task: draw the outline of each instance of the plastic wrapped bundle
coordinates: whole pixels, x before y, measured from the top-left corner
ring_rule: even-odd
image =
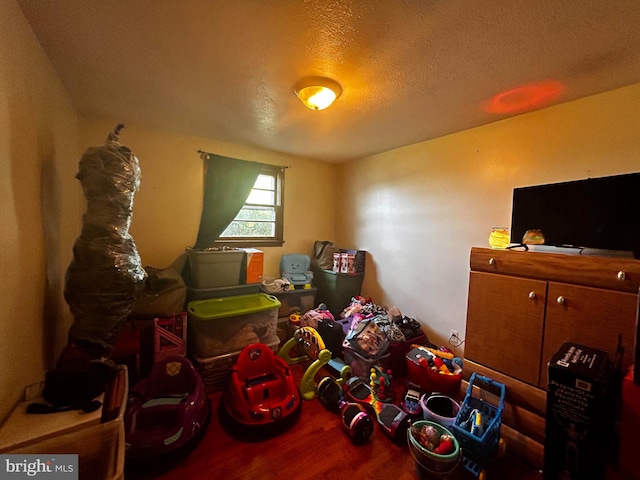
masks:
[[[66,272],[65,298],[75,319],[69,333],[69,340],[92,356],[108,356],[144,284],[146,276],[134,240],[129,234],[134,196],[140,185],[140,169],[138,160],[131,150],[119,144],[119,132],[124,125],[118,125],[109,135],[104,146],[88,148],[81,159],[76,177],[81,182],[87,204],[83,219],[82,230],[73,247],[73,258]]]

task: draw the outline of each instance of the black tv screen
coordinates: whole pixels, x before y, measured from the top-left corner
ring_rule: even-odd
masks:
[[[628,174],[542,185],[515,188],[513,192],[512,218],[510,239],[513,244],[521,244],[526,230],[537,229],[542,231],[545,245],[624,251],[633,252],[636,258],[640,252],[640,172]]]

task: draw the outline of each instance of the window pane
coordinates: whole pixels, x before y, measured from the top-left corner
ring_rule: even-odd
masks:
[[[220,237],[273,237],[275,234],[275,224],[270,222],[243,222],[234,220],[225,230]]]
[[[276,216],[274,208],[270,207],[244,206],[234,220],[252,220],[271,221],[275,221]]]
[[[275,205],[275,192],[271,191],[259,190],[253,189],[250,194],[245,203],[249,203],[263,205]]]
[[[258,177],[243,207],[232,222],[219,237],[220,242],[238,243],[243,246],[251,246],[250,242],[270,241],[282,242],[282,197],[284,177],[284,170],[279,167],[263,166],[262,172]]]
[[[269,175],[260,174],[257,179],[255,185],[254,183],[254,188],[262,189],[267,190],[275,190],[275,176]]]

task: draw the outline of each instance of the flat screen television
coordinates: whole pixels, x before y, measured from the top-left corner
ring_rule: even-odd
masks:
[[[515,188],[513,192],[512,218],[510,236],[512,244],[521,244],[526,231],[534,228],[542,231],[545,245],[631,252],[640,259],[640,173],[635,173],[542,185]]]

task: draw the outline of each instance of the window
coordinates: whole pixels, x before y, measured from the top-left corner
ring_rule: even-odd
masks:
[[[284,168],[279,166],[263,165],[260,173],[243,207],[235,218],[221,234],[217,242],[237,246],[281,246],[283,242],[283,202],[284,180]]]

